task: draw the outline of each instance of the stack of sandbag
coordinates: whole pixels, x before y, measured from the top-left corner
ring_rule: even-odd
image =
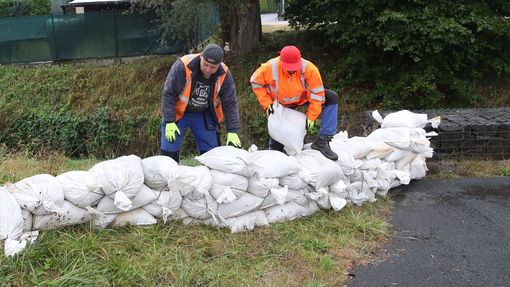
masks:
[[[438,117],[428,120],[425,114],[415,114],[405,110],[396,113],[390,114],[384,119],[375,111],[372,116],[381,123],[382,128],[376,130],[366,137],[355,137],[349,138],[347,132],[341,132],[334,136],[330,143],[331,149],[340,156],[336,163],[343,168],[345,179],[333,188],[333,193],[349,201],[359,205],[366,201],[374,201],[377,195],[386,195],[389,189],[396,187],[402,184],[409,184],[410,180],[424,177],[427,170],[425,159],[432,157],[433,151],[430,145],[429,137],[438,135],[434,132],[427,133],[423,128],[429,123],[436,128],[440,121]],[[304,146],[309,149],[309,144]]]
[[[177,174],[179,166],[172,158],[165,156],[152,156],[142,160],[142,165],[144,177],[144,185],[150,189],[155,194],[155,199],[148,203],[142,206],[142,208],[156,218],[162,218],[165,224],[169,217],[178,217],[182,201],[182,196],[180,192],[175,190],[171,191],[169,185],[175,178]]]
[[[201,163],[210,169],[212,184],[210,191],[216,205],[217,217],[212,217],[214,220],[203,222],[218,227],[229,226],[233,232],[244,230],[250,230],[257,226],[264,226],[268,224],[264,214],[258,210],[263,199],[249,192],[249,179],[253,177],[253,172],[248,164],[250,155],[248,151],[228,146],[223,146],[214,149],[195,158]]]
[[[121,157],[111,160],[101,162],[93,166],[90,171],[97,180],[105,196],[100,199],[95,209],[103,215],[93,219],[94,225],[101,228],[109,226],[121,226],[129,224],[143,225],[156,223],[156,219],[142,207],[147,204],[153,201],[157,198],[157,194],[144,184],[144,173],[141,159],[133,155]]]
[[[359,205],[367,201],[375,201],[377,195],[383,196],[392,188],[426,175],[425,159],[432,156],[429,139],[435,133],[427,133],[422,129],[427,122],[437,125],[438,119],[428,120],[423,116],[404,111],[400,114],[391,114],[381,121],[383,128],[377,129],[366,137],[348,137],[347,132],[341,132],[334,136],[330,144],[332,149],[338,154],[338,161],[328,160],[319,152],[306,145],[304,150],[300,149],[301,134],[289,137],[295,139],[287,149],[292,155],[270,150],[258,150],[254,146],[247,151],[229,146],[217,147],[195,158],[203,165],[192,167],[179,165],[169,157],[157,156],[141,159],[133,154],[98,163],[87,171],[72,171],[56,176],[46,174],[36,175],[0,188],[0,240],[5,240],[6,254],[15,254],[25,247],[30,231],[52,228],[91,221],[97,227],[102,228],[128,225],[141,225],[156,224],[158,217],[164,221],[179,220],[186,224],[200,223],[220,227],[228,227],[234,232],[248,230],[274,222],[281,222],[309,215],[322,208],[340,210],[349,202]],[[397,118],[402,120],[400,127]]]

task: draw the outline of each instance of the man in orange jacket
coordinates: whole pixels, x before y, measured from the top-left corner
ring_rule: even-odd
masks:
[[[324,88],[319,70],[314,64],[302,58],[300,51],[296,46],[286,46],[281,51],[279,57],[274,58],[263,64],[255,71],[251,77],[250,82],[259,102],[268,115],[274,111],[272,105],[275,99],[284,106],[292,108],[303,105],[308,105],[306,116],[307,118],[306,126],[308,130],[314,126],[317,118],[321,117],[321,125],[318,138],[312,143],[312,149],[318,150],[326,157],[332,160],[338,160],[338,155],[330,149],[329,143],[337,128],[338,96],[335,92]],[[270,138],[270,149],[283,151],[283,145]]]

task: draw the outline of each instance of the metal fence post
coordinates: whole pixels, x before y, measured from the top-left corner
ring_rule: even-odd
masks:
[[[53,41],[52,41],[54,53],[53,57],[53,61],[57,61],[58,59],[58,54],[56,40],[55,27],[54,18],[53,14],[49,15],[51,16],[52,34],[52,37]]]
[[[118,44],[118,31],[117,24],[118,26],[117,12],[118,11],[114,10],[114,35],[115,53],[115,58],[118,62],[119,61]]]

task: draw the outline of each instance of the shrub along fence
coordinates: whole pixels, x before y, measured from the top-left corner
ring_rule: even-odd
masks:
[[[156,14],[152,12],[138,13],[124,13],[117,11],[89,12],[91,13],[4,18],[0,18],[0,26],[3,30],[0,34],[0,64],[70,60],[94,58],[104,58],[136,56],[154,54],[168,54],[186,51],[188,47],[181,41],[172,36],[162,39],[162,30],[158,28]],[[214,26],[219,23],[218,13],[210,13],[211,17],[202,21],[197,27],[194,36],[203,41],[212,34]]]

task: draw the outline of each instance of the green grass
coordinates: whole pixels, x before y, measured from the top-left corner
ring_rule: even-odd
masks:
[[[216,229],[204,225],[187,226],[175,221],[145,227],[133,226],[115,229],[96,230],[89,224],[70,226],[54,230],[41,230],[39,239],[14,258],[7,258],[0,254],[0,286],[304,286],[338,286],[346,283],[348,270],[354,265],[369,260],[376,249],[387,240],[390,227],[387,222],[393,204],[388,199],[381,199],[374,203],[366,204],[361,207],[349,206],[339,212],[320,211],[308,217],[255,229],[250,232],[233,234],[227,229]],[[47,159],[33,159],[20,155],[9,157],[0,168],[0,178],[6,176],[15,181],[42,172],[48,172],[55,175],[70,170],[85,170],[96,164],[97,160],[71,160],[62,156],[54,155]],[[193,164],[194,159],[186,158],[184,162]]]
[[[435,178],[449,178],[472,177],[508,176],[510,176],[510,160],[494,160],[472,159],[459,159],[457,160],[433,160],[426,162],[429,169],[426,177]]]
[[[342,212],[321,211],[310,217],[257,229],[252,232],[232,234],[226,229],[218,230],[205,226],[186,226],[176,222],[145,227],[127,227],[119,229],[94,230],[87,224],[42,232],[37,242],[12,259],[0,256],[0,285],[25,286],[242,286],[301,286],[302,282],[312,281],[329,286],[337,286],[346,282],[345,273],[353,263],[368,259],[371,252],[385,239],[388,228],[380,213],[386,211],[390,203],[384,200],[362,207],[348,207]],[[363,219],[365,225],[371,225],[370,229],[364,230],[351,222],[353,214]],[[320,249],[309,248],[311,239],[323,242]]]

